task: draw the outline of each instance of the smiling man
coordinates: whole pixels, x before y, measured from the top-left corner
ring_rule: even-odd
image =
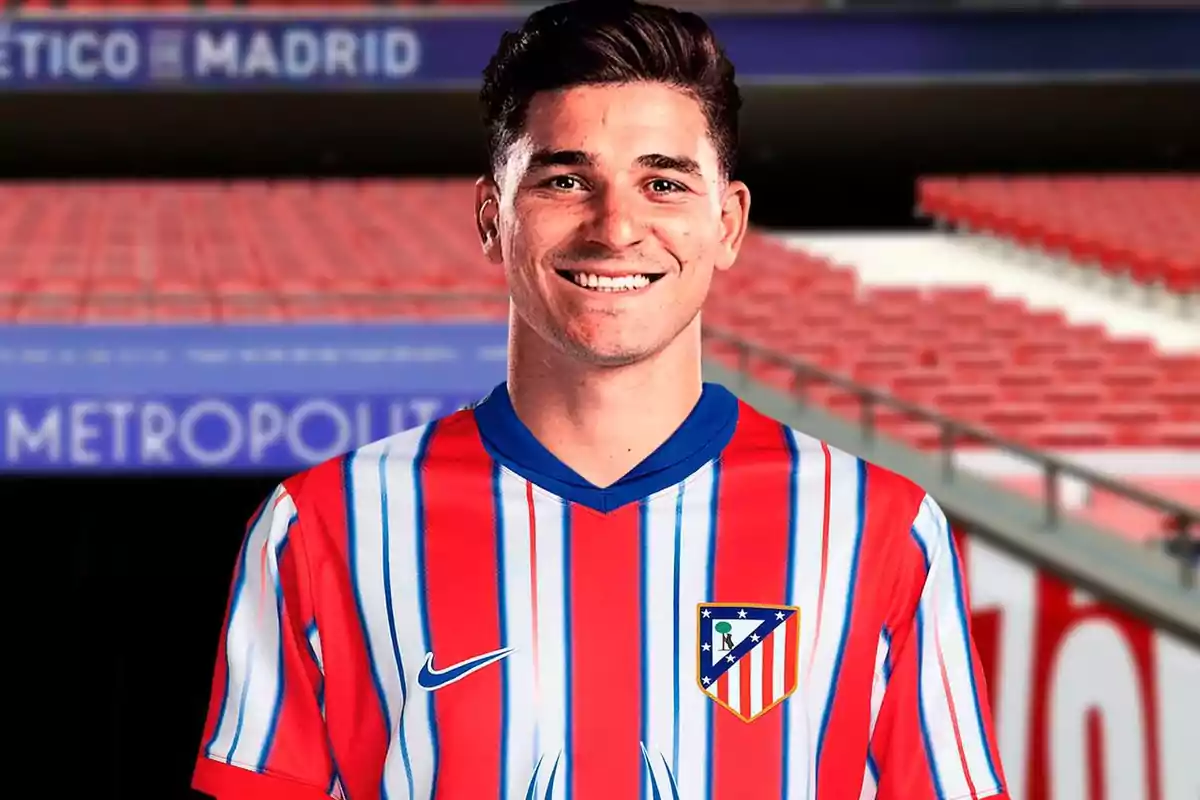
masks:
[[[700,311],[715,271],[732,267],[748,225],[749,190],[733,178],[739,96],[732,67],[699,17],[645,4],[562,3],[534,13],[519,32],[506,35],[486,72],[481,96],[491,158],[491,173],[478,182],[475,219],[484,252],[507,275],[511,299],[508,379],[473,408],[365,447],[283,482],[251,523],[236,571],[194,786],[223,800],[242,798],[688,800],[940,800],[1004,795],[983,680],[971,639],[959,561],[945,516],[915,484],[761,415],[701,376]]]

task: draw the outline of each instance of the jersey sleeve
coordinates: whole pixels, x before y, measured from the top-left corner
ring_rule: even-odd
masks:
[[[238,557],[218,651],[207,718],[193,778],[193,789],[223,800],[326,800],[339,794],[324,724],[319,636],[316,630],[303,540],[295,503],[281,486],[269,497],[251,521]]]
[[[936,502],[926,495],[908,532],[912,549],[911,568],[922,573],[917,579],[900,581],[916,588],[910,615],[885,635],[892,645],[881,667],[883,689],[871,740],[868,781],[876,781],[876,800],[974,800],[1005,797],[1004,776],[998,754],[984,678],[974,644],[960,558],[946,518]]]

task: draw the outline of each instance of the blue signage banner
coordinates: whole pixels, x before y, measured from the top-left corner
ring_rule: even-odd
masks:
[[[445,415],[480,398],[504,378],[505,329],[503,325],[457,325],[221,327],[13,327],[0,329],[0,472],[220,470],[283,472],[295,471],[383,437]]]
[[[377,90],[440,87],[474,87],[501,34],[520,25],[520,17],[510,13],[481,15],[409,12],[273,16],[206,14],[89,15],[65,13],[0,16],[0,90],[257,90]],[[887,80],[1056,79],[1095,76],[1200,76],[1200,8],[1131,10],[1098,9],[1036,12],[715,14],[709,16],[746,84]]]

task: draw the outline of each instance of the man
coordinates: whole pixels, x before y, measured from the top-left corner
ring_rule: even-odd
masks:
[[[478,182],[476,220],[484,251],[506,273],[511,294],[509,378],[474,408],[373,444],[283,482],[251,523],[234,582],[194,786],[220,798],[540,799],[831,800],[996,797],[1004,792],[982,677],[969,634],[960,567],[945,518],[934,501],[913,483],[764,417],[701,377],[700,311],[714,271],[732,267],[747,227],[749,193],[732,178],[739,99],[732,67],[699,17],[644,4],[564,3],[534,13],[519,33],[506,35],[485,74],[482,96],[492,173]]]

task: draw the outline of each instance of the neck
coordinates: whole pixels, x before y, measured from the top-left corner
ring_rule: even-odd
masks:
[[[700,324],[698,317],[679,337],[656,355],[625,367],[606,367],[586,364],[561,352],[529,327],[514,312],[510,320],[508,387],[514,410],[521,421],[551,453],[585,479],[602,488],[615,483],[664,443],[691,413],[702,393]]]

